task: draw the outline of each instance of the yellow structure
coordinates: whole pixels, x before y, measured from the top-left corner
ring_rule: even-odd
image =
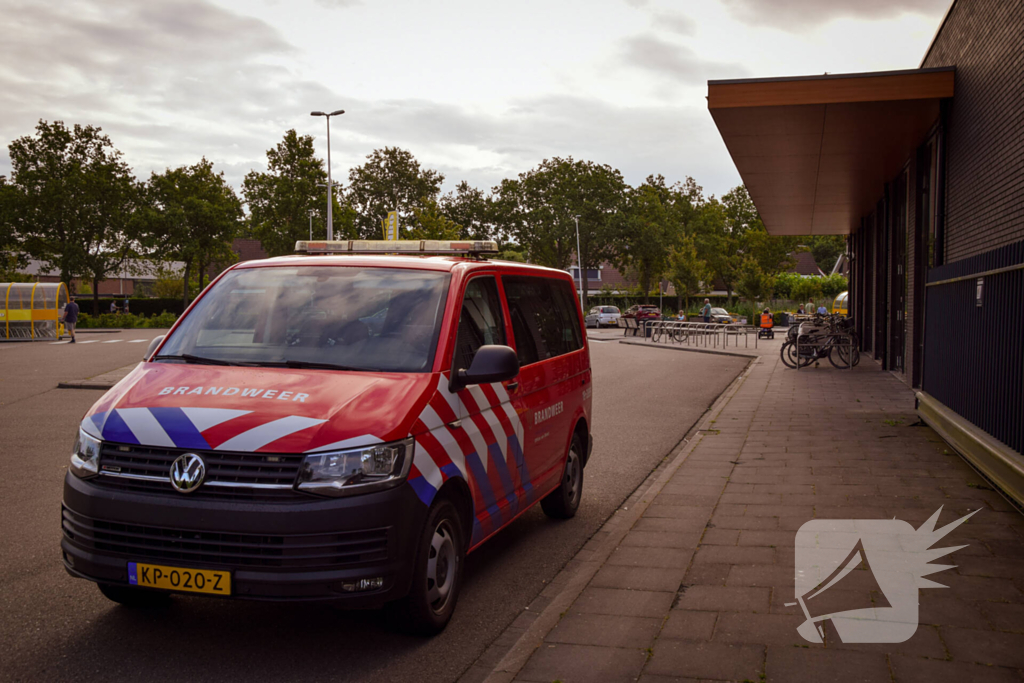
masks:
[[[833,314],[841,314],[845,316],[848,315],[848,292],[844,291],[837,296],[833,302],[832,311]]]
[[[19,340],[58,339],[63,336],[63,325],[59,320],[68,301],[68,289],[64,283],[30,283],[0,283],[0,340]]]

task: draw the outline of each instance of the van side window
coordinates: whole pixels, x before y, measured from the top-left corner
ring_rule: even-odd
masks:
[[[476,277],[468,282],[465,290],[458,327],[455,356],[453,363],[453,372],[469,368],[477,350],[483,345],[506,345],[506,340],[501,306],[494,277]]]
[[[582,348],[582,337],[572,287],[568,282],[548,278],[530,277],[503,277],[517,351],[521,366],[559,356]]]

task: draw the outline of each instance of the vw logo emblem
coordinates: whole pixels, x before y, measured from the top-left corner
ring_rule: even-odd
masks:
[[[185,453],[173,461],[170,470],[170,483],[175,490],[184,493],[192,492],[201,485],[205,477],[206,471],[205,464],[201,457],[193,453]]]

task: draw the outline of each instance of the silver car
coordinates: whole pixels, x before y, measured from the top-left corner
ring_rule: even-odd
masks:
[[[606,326],[616,326],[621,315],[620,310],[614,306],[599,306],[591,308],[585,319],[586,327],[594,327],[598,328]]]

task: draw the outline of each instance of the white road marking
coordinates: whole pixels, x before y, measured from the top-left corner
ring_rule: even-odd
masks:
[[[141,343],[151,341],[148,339],[133,339],[131,340],[126,340],[128,344],[129,343]]]
[[[102,343],[106,344],[117,343],[124,341],[123,339],[117,339],[113,340],[103,341]]]
[[[101,340],[86,340],[88,341],[76,342],[82,344],[87,344],[96,343]]]
[[[55,345],[66,344],[70,343],[70,340],[66,341],[63,341],[51,342],[50,345]]]

